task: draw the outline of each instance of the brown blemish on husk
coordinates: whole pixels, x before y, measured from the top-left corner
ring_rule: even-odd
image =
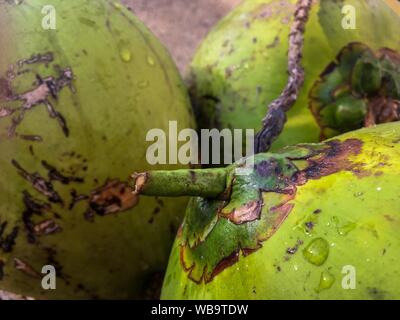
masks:
[[[20,60],[17,62],[17,66],[20,67],[21,67],[26,64],[28,65],[32,64],[43,63],[47,66],[54,60],[54,56],[52,52],[46,52],[48,53],[40,54],[42,53],[32,55],[30,58]]]
[[[60,91],[65,87],[69,87],[72,92],[75,92],[72,83],[74,77],[72,69],[69,67],[62,69],[58,66],[54,66],[58,75],[57,77],[51,76],[43,77],[39,74],[35,74],[36,80],[35,86],[31,89],[22,93],[13,93],[11,89],[11,82],[18,76],[32,71],[29,70],[20,70],[25,65],[44,63],[46,66],[54,60],[53,53],[49,52],[44,54],[36,54],[27,59],[23,59],[19,61],[14,65],[10,66],[6,78],[1,78],[0,83],[0,102],[2,103],[19,101],[23,103],[18,108],[11,108],[0,105],[0,119],[9,117],[15,114],[11,119],[11,124],[8,130],[8,138],[20,136],[16,131],[17,127],[23,122],[26,113],[37,106],[42,105],[46,107],[50,118],[57,120],[65,136],[69,136],[69,130],[65,119],[62,114],[56,110],[50,100],[50,97],[57,101]],[[23,139],[29,136],[22,135]]]
[[[400,120],[400,101],[389,98],[383,97],[375,97],[369,102],[368,107],[368,112],[365,118],[364,123],[365,127],[371,127],[377,124],[387,123],[396,121]]]
[[[130,186],[126,182],[122,182],[116,179],[108,181],[101,187],[93,191],[90,196],[89,204],[91,209],[97,214],[102,216],[105,215],[117,213],[125,211],[133,207],[137,204],[138,200],[138,196]]]
[[[82,194],[78,194],[76,190],[74,189],[73,188],[70,192],[71,197],[72,199],[70,204],[68,207],[69,210],[72,210],[76,204],[82,201],[89,199],[89,196]]]
[[[304,242],[301,240],[297,240],[296,244],[295,245],[295,246],[288,248],[287,247],[286,253],[292,255],[293,255],[297,252],[299,248]]]
[[[39,278],[41,277],[40,273],[35,270],[30,264],[18,258],[14,258],[14,267],[18,270],[22,272],[28,276],[35,278]]]
[[[353,163],[348,157],[354,156],[360,153],[362,148],[362,141],[357,139],[347,139],[349,140],[342,141],[334,140],[326,143],[329,147],[322,151],[320,155],[317,157],[307,160],[309,164],[306,169],[298,172],[292,179],[296,185],[302,185],[311,179],[320,179],[321,177],[330,175],[340,171],[353,171],[357,176],[362,170],[362,164],[360,169],[360,163]]]
[[[6,236],[5,231],[8,224],[8,223],[9,222],[5,221],[4,222],[0,224],[0,248],[4,253],[8,253],[12,251],[14,244],[15,246],[15,241],[17,237],[19,232],[19,228],[17,226],[13,227],[11,231]]]
[[[53,184],[49,181],[42,177],[39,173],[35,172],[34,173],[30,173],[23,168],[17,161],[13,159],[12,164],[17,170],[18,174],[31,184],[36,190],[47,198],[50,202],[63,204],[64,203],[61,197],[54,188]]]
[[[52,234],[57,233],[62,231],[62,228],[54,221],[50,219],[46,220],[45,220],[35,225],[34,225],[33,229],[35,233],[35,235],[40,236]]]
[[[261,211],[262,205],[261,201],[253,201],[255,202],[250,202],[243,206],[234,210],[228,215],[227,216],[228,219],[234,223],[239,225],[244,223],[253,221],[259,218]]]
[[[48,163],[48,162],[44,160],[42,161],[42,165],[48,172],[48,177],[50,181],[58,181],[65,185],[73,182],[78,183],[83,183],[84,179],[80,177],[72,176],[67,176],[63,174],[56,168]]]

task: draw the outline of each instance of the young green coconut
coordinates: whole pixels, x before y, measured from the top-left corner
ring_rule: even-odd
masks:
[[[341,1],[319,0],[313,1],[304,37],[303,63],[305,71],[304,87],[298,92],[296,103],[288,114],[288,121],[283,132],[273,144],[273,151],[288,145],[305,142],[316,142],[360,127],[397,120],[400,116],[400,44],[398,34],[400,27],[400,18],[384,0],[345,0]],[[296,0],[249,0],[243,2],[217,25],[202,43],[191,64],[189,79],[193,103],[196,108],[200,128],[253,128],[258,131],[261,126],[260,120],[265,113],[266,108],[282,89],[289,78],[286,71],[287,64],[288,38],[293,20]]]
[[[226,168],[199,170],[182,170],[174,172],[152,171],[133,175],[133,186],[137,195],[180,196],[184,195],[197,196],[191,200],[171,254],[169,266],[164,282],[162,298],[171,299],[398,299],[400,279],[396,270],[400,238],[397,234],[400,206],[396,200],[400,188],[397,183],[399,172],[397,168],[400,155],[400,123],[388,124],[349,133],[319,144],[301,144],[283,149],[276,153],[260,153],[267,150],[282,131],[286,120],[286,113],[295,104],[305,76],[301,61],[305,26],[313,0],[298,0],[289,38],[288,81],[280,96],[271,102],[255,141],[256,155],[242,160]],[[363,82],[359,89],[367,91],[369,87]]]
[[[275,153],[261,153],[225,168],[198,170],[182,170],[174,172],[154,171],[134,175],[133,180],[137,193],[145,195],[180,196],[198,196],[191,199],[172,251],[162,293],[162,299],[400,299],[400,276],[398,270],[399,249],[400,204],[397,200],[400,189],[398,178],[400,174],[400,123],[390,123],[345,134],[320,144],[303,144],[285,148]]]
[[[139,298],[156,297],[176,230],[180,222],[179,213],[187,200],[147,199],[137,204],[126,181],[134,166],[138,171],[152,168],[146,160],[146,133],[153,128],[160,128],[168,132],[168,120],[177,120],[179,129],[192,127],[194,123],[188,98],[178,73],[169,55],[160,43],[143,25],[139,20],[117,2],[108,0],[86,1],[37,0],[33,1],[0,1],[0,290],[37,299]],[[46,265],[54,266],[56,273],[56,291],[48,288],[53,282]]]

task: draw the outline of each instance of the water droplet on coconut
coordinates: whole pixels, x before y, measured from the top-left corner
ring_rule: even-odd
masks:
[[[303,251],[303,254],[306,260],[311,263],[318,266],[322,265],[326,260],[328,258],[329,252],[329,244],[325,239],[321,238],[316,238],[309,243]]]
[[[150,56],[147,57],[147,62],[150,66],[154,66],[155,64],[155,63],[154,59]]]
[[[335,280],[335,278],[329,271],[325,271],[321,273],[320,282],[317,290],[315,291],[319,292],[323,290],[330,289],[332,286]]]
[[[120,56],[122,60],[122,61],[126,62],[130,62],[132,59],[132,54],[130,50],[126,48],[124,48],[120,50]]]

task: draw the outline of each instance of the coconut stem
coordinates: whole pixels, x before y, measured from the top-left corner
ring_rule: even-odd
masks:
[[[304,70],[301,65],[305,26],[311,9],[313,0],[297,0],[294,16],[294,21],[291,27],[289,38],[288,67],[289,78],[286,86],[281,95],[268,106],[267,114],[262,122],[262,128],[257,134],[255,138],[255,153],[265,152],[269,150],[273,141],[279,136],[283,129],[287,119],[286,113],[295,103],[301,88],[304,82]]]
[[[178,170],[172,171],[151,171],[140,173],[136,173],[131,176],[132,179],[131,184],[135,192],[138,194],[149,196],[165,196],[169,197],[190,196],[196,196],[208,198],[216,198],[222,195],[226,188],[227,172],[228,174],[227,168],[217,168],[215,169]]]

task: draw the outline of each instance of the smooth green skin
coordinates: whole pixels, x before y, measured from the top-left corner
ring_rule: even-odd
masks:
[[[191,64],[189,77],[192,99],[196,108],[200,128],[243,128],[259,130],[261,126],[261,119],[265,116],[268,104],[280,95],[287,81],[287,64],[288,36],[296,0],[249,0],[243,2],[217,25],[208,35],[198,50]],[[320,129],[308,106],[309,100],[308,95],[315,82],[344,46],[355,41],[364,43],[374,50],[385,47],[400,51],[400,41],[398,35],[400,20],[394,11],[382,0],[346,0],[340,1],[322,0],[315,1],[306,28],[302,63],[305,69],[305,82],[296,103],[288,114],[288,121],[283,132],[272,146],[272,151],[288,145],[309,142],[317,142],[320,138]],[[342,25],[343,15],[340,10],[345,4],[355,6],[357,30],[343,30]]]
[[[7,236],[15,225],[21,228],[11,254],[0,249],[0,260],[4,261],[4,276],[0,283],[0,289],[41,299],[142,298],[148,294],[154,274],[165,269],[174,234],[171,230],[181,222],[180,212],[187,199],[144,199],[133,209],[110,216],[95,216],[93,224],[83,217],[88,205],[87,201],[78,202],[72,211],[68,209],[71,188],[76,189],[78,194],[87,194],[110,179],[126,180],[133,170],[167,169],[167,166],[150,166],[146,160],[146,133],[153,128],[160,128],[168,132],[168,120],[178,120],[178,130],[194,126],[188,97],[176,68],[166,50],[139,20],[115,1],[55,0],[35,0],[16,5],[3,0],[0,4],[0,78],[4,76],[9,65],[38,53],[53,51],[55,60],[47,69],[43,64],[26,65],[33,71],[15,79],[12,84],[14,92],[20,93],[31,89],[36,73],[42,76],[56,75],[53,66],[58,64],[63,68],[70,66],[75,74],[74,86],[77,94],[72,94],[68,88],[63,88],[57,101],[51,98],[54,108],[64,116],[70,129],[70,136],[66,138],[55,119],[50,119],[44,105],[39,105],[26,112],[24,121],[16,130],[22,134],[39,134],[44,139],[41,143],[6,137],[11,117],[0,118],[0,223],[9,222],[3,236]],[[65,173],[73,167],[76,175],[84,178],[86,183],[63,185],[55,180],[54,187],[66,201],[65,208],[52,203],[53,210],[62,217],[55,220],[64,230],[57,234],[39,237],[39,242],[33,246],[27,242],[25,229],[21,220],[24,209],[21,191],[28,190],[35,198],[46,200],[25,181],[11,164],[13,158],[30,173],[37,171],[47,179],[47,172],[39,162],[44,160]],[[49,259],[44,247],[55,249],[55,258],[62,268],[62,274],[57,280],[57,289],[45,291],[41,286],[41,278],[31,277],[14,268],[14,257],[26,261],[39,273]],[[57,16],[57,30],[43,30],[41,26],[43,5],[54,5]],[[46,212],[42,217],[33,216],[35,224],[53,215]],[[1,101],[0,106],[18,107],[22,101],[12,103]],[[131,53],[131,61],[124,61],[121,57],[128,49]],[[65,156],[70,152],[80,154],[81,158]],[[33,146],[34,156],[28,150]],[[86,172],[81,169],[84,165],[88,167]]]
[[[188,278],[188,273],[183,269],[179,255],[182,235],[204,223],[204,212],[213,215],[216,211],[204,211],[202,217],[196,216],[192,210],[200,210],[196,203],[212,206],[215,201],[200,198],[192,200],[185,215],[193,218],[185,222],[173,248],[162,291],[162,299],[400,299],[400,276],[398,266],[400,239],[399,235],[400,211],[398,178],[400,173],[400,123],[392,123],[348,133],[336,138],[342,142],[351,140],[362,141],[361,152],[351,154],[330,164],[341,163],[341,166],[356,165],[350,170],[340,167],[332,174],[309,180],[303,185],[299,185],[294,198],[287,203],[295,205],[287,217],[272,236],[262,243],[262,247],[246,257],[241,252],[238,261],[218,274],[209,282],[197,283]],[[252,233],[253,227],[272,214],[271,210],[282,193],[262,192],[263,206],[261,220],[238,226],[228,225],[226,234],[214,227],[208,230],[201,246],[207,246],[216,237],[220,237],[219,241],[209,246],[203,257],[197,260],[199,270],[233,242],[245,240],[237,231],[248,226],[248,234]],[[280,154],[292,159],[304,152],[304,146],[315,150],[328,143],[305,145],[282,150]],[[342,281],[346,282],[348,273],[344,267],[349,265],[356,268],[356,289],[346,290],[342,288]],[[250,195],[259,188],[261,180],[253,180],[255,187],[245,186],[240,182],[236,189]],[[274,180],[272,176],[263,182],[272,188],[283,180]],[[266,159],[280,156],[272,153],[257,155]],[[237,193],[233,192],[231,203],[238,203]],[[297,252],[290,254],[286,251],[297,246]],[[308,221],[315,225],[310,229],[305,226]],[[298,167],[302,166],[302,161],[294,161]],[[195,249],[187,252],[195,254]]]

